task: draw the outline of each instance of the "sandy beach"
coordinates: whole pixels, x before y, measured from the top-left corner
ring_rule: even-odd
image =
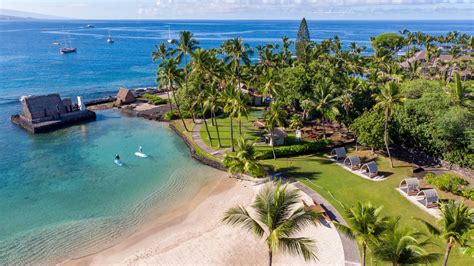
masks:
[[[86,257],[73,259],[62,263],[64,265],[127,265],[186,264],[217,265],[244,264],[263,265],[268,263],[267,250],[264,242],[243,229],[221,223],[222,214],[229,208],[238,205],[248,206],[262,185],[258,186],[251,182],[232,179],[224,177],[223,178],[204,187],[191,203],[181,206],[165,216],[159,217],[137,233],[113,247]],[[333,226],[327,225],[309,226],[302,234],[316,240],[319,261],[310,263],[322,265],[344,265],[343,249],[340,238]],[[306,263],[302,258],[278,254],[274,258],[274,264],[299,265]],[[310,198],[306,196],[305,201],[310,202]]]

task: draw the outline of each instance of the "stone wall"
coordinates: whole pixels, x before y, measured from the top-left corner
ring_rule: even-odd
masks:
[[[188,147],[191,153],[191,156],[198,161],[204,164],[219,170],[226,171],[227,171],[227,168],[221,163],[217,161],[213,160],[210,159],[203,156],[198,155],[195,150],[193,144],[189,142],[189,141],[173,124],[169,124],[169,126],[185,143]]]

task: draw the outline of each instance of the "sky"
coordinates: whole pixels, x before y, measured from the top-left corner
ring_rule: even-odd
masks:
[[[300,19],[304,17],[311,20],[421,20],[429,19],[474,19],[474,0],[0,0],[0,8],[18,10],[72,18],[95,19]]]

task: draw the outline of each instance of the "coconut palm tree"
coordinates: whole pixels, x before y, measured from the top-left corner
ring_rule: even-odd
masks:
[[[166,44],[167,43],[163,42],[158,46],[154,46],[156,47],[156,51],[152,52],[152,60],[155,61],[159,60],[163,61],[170,56],[171,50]],[[167,91],[168,101],[171,113],[173,110],[170,93],[170,88],[168,88]],[[159,83],[160,88],[164,88],[162,87],[167,83],[159,82],[159,80],[157,76],[157,78],[157,83]],[[157,75],[158,76],[158,72]]]
[[[381,213],[382,207],[375,207],[369,202],[361,203],[363,202],[358,202],[355,206],[345,209],[348,225],[345,225],[338,222],[334,222],[336,229],[348,237],[357,241],[362,247],[362,265],[365,266],[366,262],[366,254],[368,246],[375,242],[377,242],[379,238],[386,229],[388,221],[387,217],[382,217]]]
[[[283,127],[285,122],[285,120],[288,115],[282,104],[278,101],[274,101],[270,104],[270,108],[264,115],[264,117],[267,129],[269,131],[270,135],[272,151],[274,159],[276,159],[276,155],[274,145],[274,131],[276,127]]]
[[[215,125],[217,135],[218,143],[218,148],[222,147],[219,130],[218,122],[216,118],[216,113],[221,107],[219,104],[220,98],[220,94],[214,81],[211,85],[207,87],[206,92],[206,97],[203,104],[204,111],[210,111],[211,115],[211,122],[214,127]]]
[[[300,104],[303,111],[303,119],[306,120],[308,119],[308,116],[311,111],[314,108],[315,104],[312,100],[308,99],[306,99],[302,101],[301,104]]]
[[[389,148],[389,143],[388,126],[389,120],[394,110],[398,105],[402,104],[406,100],[401,96],[399,87],[397,83],[390,81],[385,86],[380,89],[380,93],[376,97],[376,104],[374,108],[383,111],[384,115],[384,140],[391,167],[393,168],[393,163]]]
[[[190,131],[187,127],[183,117],[177,100],[175,91],[175,87],[180,85],[182,81],[183,77],[183,71],[179,68],[176,60],[170,59],[166,59],[160,63],[158,73],[158,79],[162,83],[167,85],[169,90],[173,90],[172,94],[174,98],[179,115],[182,121],[184,127],[186,131]]]
[[[331,81],[327,78],[322,78],[316,85],[314,89],[315,103],[316,103],[315,108],[321,113],[322,117],[323,131],[323,136],[326,140],[326,121],[328,117],[332,114],[336,115],[339,114],[339,109],[338,111],[337,105],[339,101],[339,97],[336,97],[335,88],[331,85]]]
[[[224,112],[229,116],[230,124],[231,142],[232,152],[236,151],[235,150],[233,131],[233,120],[236,115],[236,110],[235,112],[234,103],[236,97],[237,91],[236,89],[235,91],[234,83],[229,83],[225,89],[223,93],[223,98],[225,103],[224,108]]]
[[[180,64],[183,58],[184,58],[185,62],[184,69],[185,76],[184,74],[185,87],[187,87],[188,71],[188,55],[189,55],[193,54],[194,50],[196,50],[199,43],[196,39],[193,38],[193,33],[189,31],[183,31],[179,33],[179,40],[173,40],[173,44],[174,44],[178,47],[171,53],[176,54],[176,59]]]
[[[436,236],[443,238],[447,244],[442,266],[447,266],[448,259],[452,248],[457,244],[469,251],[472,250],[472,237],[474,233],[474,223],[472,222],[474,219],[474,210],[465,205],[462,201],[457,204],[451,200],[446,203],[442,203],[440,207],[441,217],[437,220],[438,227],[433,225],[428,222],[421,220],[425,225],[430,233]]]
[[[286,36],[282,37],[282,44],[281,48],[280,53],[281,66],[284,67],[289,66],[291,65],[292,57],[291,59],[292,53],[290,49],[290,48],[294,43],[293,41],[289,40],[290,39]]]
[[[246,65],[250,64],[249,56],[253,54],[253,51],[248,44],[244,43],[241,38],[234,38],[224,42],[222,46],[222,51],[225,53],[224,62],[228,63],[232,66],[233,70],[233,74],[236,79],[239,90],[241,89],[241,70],[240,65],[242,61]]]
[[[234,117],[238,119],[237,120],[239,125],[239,135],[242,135],[242,118],[245,117],[247,118],[250,110],[249,105],[248,98],[239,90],[235,90],[235,92],[228,95],[227,102],[224,108],[225,112],[231,114],[231,120],[233,116]],[[232,119],[231,122],[232,124]]]
[[[255,143],[249,139],[244,136],[238,138],[236,145],[235,153],[225,153],[223,164],[228,167],[228,171],[233,175],[240,175],[244,173],[250,173],[258,176],[263,174],[263,168],[258,159],[261,155],[261,153],[257,152],[255,148]]]
[[[289,127],[292,129],[296,129],[303,126],[303,121],[302,117],[298,114],[293,114],[293,115],[290,120]]]
[[[241,227],[250,231],[259,238],[264,238],[268,248],[269,264],[271,266],[273,261],[273,255],[277,252],[282,251],[290,254],[302,256],[306,261],[317,260],[317,257],[313,247],[315,242],[311,239],[304,237],[293,237],[309,224],[317,225],[318,214],[310,210],[306,210],[303,206],[297,206],[301,201],[297,190],[289,190],[286,185],[282,187],[280,180],[275,185],[271,183],[265,186],[257,195],[251,206],[254,214],[251,215],[245,207],[239,206],[227,210],[223,219],[224,222],[232,225],[240,225]]]
[[[426,236],[422,233],[418,232],[411,228],[401,228],[399,225],[399,218],[396,218],[388,223],[388,226],[375,245],[372,253],[375,258],[381,261],[390,263],[394,266],[400,265],[417,264],[428,264],[436,262],[440,258],[440,253],[431,253],[425,250],[425,248],[434,243],[427,239],[422,239]]]

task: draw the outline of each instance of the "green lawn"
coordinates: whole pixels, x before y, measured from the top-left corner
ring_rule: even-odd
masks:
[[[219,133],[221,141],[222,147],[223,148],[231,147],[231,134],[230,119],[227,117],[223,118],[217,118],[217,124],[219,129]],[[253,126],[252,122],[257,119],[250,115],[249,114],[248,118],[242,118],[242,135],[246,135],[247,137],[252,138],[258,139],[261,133],[257,128]],[[212,125],[211,120],[208,118],[207,122],[212,141],[212,148],[217,149],[218,145],[218,141],[216,127]],[[210,147],[211,147],[206,130],[203,123],[201,129],[199,133],[202,140]],[[233,125],[234,139],[236,139],[240,136],[238,120],[233,118]]]
[[[398,193],[395,189],[399,184],[400,181],[408,175],[410,169],[407,167],[390,168],[388,159],[378,156],[377,163],[380,171],[384,172],[388,176],[387,180],[379,182],[369,181],[351,173],[330,161],[324,155],[310,155],[272,160],[265,160],[264,163],[274,167],[276,171],[284,173],[284,176],[293,177],[315,190],[330,202],[343,216],[344,214],[341,203],[347,206],[351,206],[359,201],[369,201],[377,205],[382,205],[384,214],[391,216],[401,216],[403,226],[416,228],[424,231],[424,225],[412,218],[417,217],[434,223],[436,219],[420,209]],[[449,265],[473,265],[473,259],[468,257],[460,255],[457,248],[453,251],[449,261]],[[440,247],[433,247],[438,252],[444,255],[444,245],[441,241],[436,240]]]

